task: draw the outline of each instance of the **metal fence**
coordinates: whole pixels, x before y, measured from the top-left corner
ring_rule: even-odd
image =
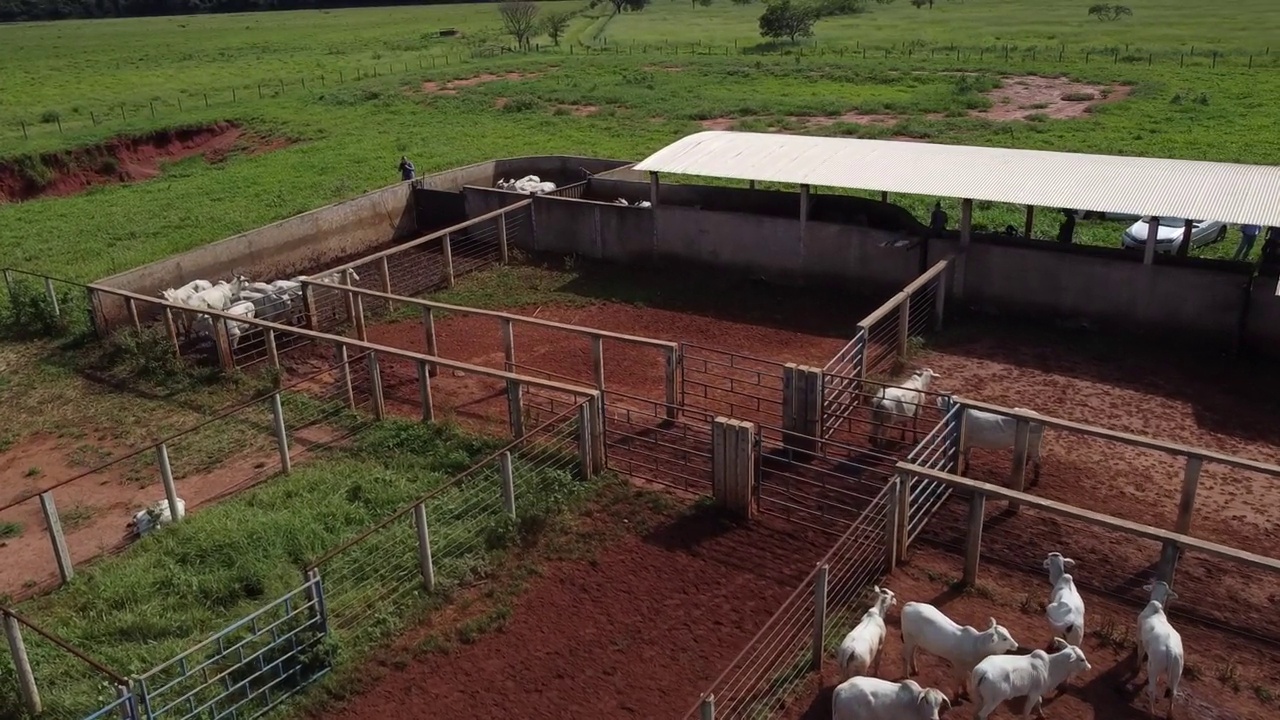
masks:
[[[758,447],[756,499],[759,512],[783,518],[795,523],[823,531],[838,533],[872,503],[893,473],[899,456],[865,448],[814,438],[811,451],[796,452],[783,448],[769,449]],[[761,427],[761,434],[782,432],[777,428]]]
[[[931,431],[907,456],[907,461],[916,465],[953,473],[958,469],[960,454],[961,420],[964,408],[947,396],[947,412]],[[912,477],[909,485],[905,543],[912,542],[938,510],[950,494],[950,488],[944,484],[924,477]]]
[[[0,717],[15,718],[33,715],[54,720],[79,720],[93,708],[104,707],[101,711],[89,717],[107,717],[103,714],[107,709],[133,707],[126,700],[130,695],[125,677],[9,608],[0,608],[0,619],[3,623],[8,652],[0,652]],[[48,672],[43,669],[56,666],[58,672]]]
[[[303,585],[222,630],[201,643],[138,677],[135,683],[142,711],[139,717],[176,719],[240,717],[249,718],[261,716],[329,671],[330,663],[325,642],[327,633],[322,586],[317,575]]]
[[[864,377],[887,377],[902,373],[909,359],[921,347],[925,333],[941,329],[945,307],[947,272],[953,259],[948,258],[940,261],[910,283],[900,292],[858,323],[858,336],[865,337],[861,367]]]
[[[712,415],[695,409],[681,408],[678,418],[669,418],[666,403],[609,392],[607,396],[604,424],[604,440],[607,468],[631,477],[699,494],[710,494],[712,487]]]
[[[0,304],[0,329],[7,336],[19,339],[54,338],[87,332],[92,325],[86,285],[13,268],[2,269],[6,294]]]
[[[782,426],[783,400],[783,380],[785,363],[687,343],[680,343],[680,403],[682,407],[698,409],[709,413],[757,423],[765,423],[774,428]],[[770,441],[777,442],[781,440],[780,435],[771,435]]]
[[[866,605],[864,590],[885,571],[886,545],[892,543],[893,494],[888,486],[881,490],[801,584],[713,682],[686,718],[771,718],[795,692],[807,684],[812,672],[819,671]]]

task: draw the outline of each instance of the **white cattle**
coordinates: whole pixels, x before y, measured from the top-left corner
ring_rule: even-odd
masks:
[[[865,612],[857,626],[845,636],[837,651],[838,664],[843,671],[846,679],[858,675],[866,675],[869,668],[874,665],[874,675],[879,673],[880,652],[886,633],[886,629],[884,619],[888,611],[896,602],[895,594],[886,588],[875,587],[876,600],[872,607]]]
[[[1016,441],[1017,420],[1012,417],[974,409],[966,409],[963,420],[964,424],[963,440],[961,450],[964,468],[968,467],[971,448],[999,450],[1014,449]],[[1041,447],[1045,428],[1043,424],[1031,422],[1028,431],[1027,460],[1032,466],[1032,480],[1039,480],[1041,460]],[[948,398],[939,395],[937,402],[939,408],[944,409]],[[1034,411],[1023,408],[1014,408],[1020,412],[1037,415]]]
[[[192,296],[186,304],[198,309],[225,310],[236,302],[240,292],[248,285],[248,281],[242,276],[237,276],[230,282],[221,281],[211,287]]]
[[[226,322],[227,335],[233,351],[237,348],[240,336],[250,328],[248,324],[229,319]],[[228,314],[251,318],[255,318],[255,305],[250,301],[239,301],[224,310]],[[214,319],[210,315],[202,314],[197,318],[195,328],[196,332],[206,335],[212,334],[214,326]]]
[[[177,304],[184,303],[187,298],[198,293],[211,288],[213,284],[206,280],[198,279],[193,280],[178,288],[171,288],[161,291],[162,298],[171,303]]]
[[[1172,626],[1164,610],[1167,604],[1177,598],[1177,594],[1162,580],[1142,588],[1150,594],[1150,600],[1138,617],[1137,662],[1139,675],[1145,659],[1148,678],[1147,691],[1150,714],[1154,717],[1159,678],[1164,674],[1167,684],[1166,696],[1169,701],[1167,716],[1171,718],[1185,659],[1180,635]]]
[[[935,607],[927,603],[909,602],[902,607],[900,621],[903,643],[903,656],[906,676],[910,677],[915,671],[915,652],[918,648],[947,661],[951,666],[954,680],[961,692],[970,673],[980,660],[986,657],[1016,650],[1019,645],[1005,627],[999,625],[992,617],[988,630],[979,631],[970,626],[960,626]]]
[[[1056,552],[1049,554],[1042,566],[1048,571],[1052,588],[1048,604],[1045,611],[1048,622],[1053,627],[1056,637],[1063,637],[1069,645],[1079,646],[1083,641],[1084,634],[1085,608],[1084,603],[1074,583],[1073,577],[1065,571],[1075,566],[1075,561]]]
[[[872,432],[871,440],[874,447],[881,447],[887,424],[896,426],[909,420],[913,422],[917,419],[920,406],[923,400],[923,394],[938,376],[932,369],[925,369],[912,376],[900,386],[890,386],[882,387],[873,399],[871,412]],[[905,426],[902,430],[902,437],[905,441]]]
[[[135,534],[140,537],[150,532],[161,525],[168,524],[173,521],[167,499],[163,499],[136,513],[127,526],[132,529]],[[180,498],[176,498],[177,519],[181,520],[185,515],[185,502]]]
[[[940,713],[950,710],[950,703],[943,692],[933,688],[923,688],[917,683],[909,679],[899,683],[868,677],[854,677],[843,682],[834,689],[832,697],[832,720],[939,720]]]
[[[1040,706],[1043,696],[1076,674],[1089,671],[1091,667],[1080,648],[1055,638],[1054,644],[1055,652],[1050,654],[1039,648],[1026,655],[995,655],[984,658],[975,667],[969,676],[969,694],[978,709],[975,716],[979,720],[986,720],[999,705],[1008,700],[1026,696],[1023,717],[1030,718],[1032,709]]]

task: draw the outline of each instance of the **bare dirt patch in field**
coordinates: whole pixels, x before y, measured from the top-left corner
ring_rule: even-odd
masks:
[[[461,88],[469,87],[501,80],[510,80],[515,81],[537,77],[541,73],[523,73],[514,71],[500,74],[486,73],[467,78],[444,81],[427,81],[422,83],[421,90],[427,94],[444,95],[456,95]]]
[[[1089,113],[1093,107],[1103,102],[1112,102],[1120,100],[1127,96],[1132,89],[1126,85],[1113,86],[1086,84],[1059,77],[1025,76],[1007,76],[1002,79],[1002,86],[984,94],[994,103],[990,109],[973,111],[973,116],[996,120],[1022,120],[1034,115],[1040,115],[1055,119],[1079,118]]]
[[[78,194],[93,186],[144,181],[162,174],[164,164],[201,155],[210,163],[222,162],[232,153],[260,154],[284,148],[293,143],[289,138],[261,136],[235,123],[220,122],[210,126],[169,130],[133,137],[119,137],[97,145],[39,156],[10,159],[0,162],[0,203]]]

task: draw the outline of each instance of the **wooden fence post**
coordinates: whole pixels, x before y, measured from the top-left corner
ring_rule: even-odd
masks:
[[[422,319],[425,338],[426,354],[434,357],[438,357],[437,344],[434,321],[433,308],[424,306],[422,309]],[[429,375],[433,377],[438,375],[439,369],[437,365],[433,363],[428,363]]]
[[[445,234],[442,239],[442,249],[444,265],[446,276],[446,286],[450,288],[454,287],[454,272],[450,234]]]
[[[603,347],[603,337],[594,334],[591,339],[592,343],[593,379],[597,390],[603,392],[605,388],[605,375]]]
[[[972,586],[976,584],[981,550],[981,542],[984,523],[985,503],[986,497],[984,493],[974,492],[970,500],[963,583],[967,586]]]
[[[381,279],[381,286],[383,294],[392,295],[392,290],[389,263],[387,256],[383,255],[379,260],[379,268]],[[387,300],[387,305],[386,312],[391,313],[394,309],[393,301]]]
[[[755,426],[751,423],[718,416],[712,423],[712,450],[713,496],[717,503],[738,516],[749,519],[754,515],[753,495],[755,474],[755,447],[754,436]]]
[[[43,709],[38,690],[17,619],[7,613],[0,612],[3,616],[4,629],[13,663],[17,676],[20,695],[28,713],[34,716],[42,713]]]
[[[420,394],[421,412],[421,419],[425,422],[430,422],[434,421],[434,412],[429,370],[425,361],[418,361],[417,365]]]
[[[680,357],[680,345],[675,345],[670,348],[665,360],[665,388],[666,416],[670,421],[679,418],[679,379]]]
[[[278,351],[275,332],[273,328],[266,328],[264,334],[269,366],[272,370],[279,371],[280,367]],[[277,387],[280,383],[281,379],[278,374],[275,380]]]
[[[125,302],[129,318],[135,329],[141,331],[141,325],[136,303],[133,297],[126,297]]]
[[[1019,417],[1016,424],[1014,453],[1010,479],[1010,488],[1019,492],[1023,492],[1025,488],[1025,471],[1028,453],[1030,422]],[[1012,511],[1018,511],[1020,504],[1011,500],[1008,506]]]
[[[899,478],[901,483],[897,497],[898,505],[896,516],[898,527],[896,534],[899,546],[897,552],[899,559],[905,559],[910,537],[910,518],[911,496],[913,477],[907,476]]]
[[[319,321],[315,310],[314,289],[310,282],[304,284],[302,293],[303,311],[306,318],[306,327],[313,331],[319,331]]]
[[[273,418],[273,425],[283,474],[291,474],[291,461],[287,431],[284,419],[281,395],[279,390],[271,395],[271,406]]]
[[[938,282],[934,300],[935,306],[935,313],[934,332],[942,330],[944,323],[944,316],[947,285],[947,274],[950,269],[950,263],[948,267],[939,273],[938,278]]]
[[[178,336],[176,323],[174,318],[173,309],[169,307],[164,307],[164,319],[167,335],[174,348],[175,356],[181,358],[181,350]]]
[[[376,352],[371,351],[368,355],[368,369],[370,377],[371,393],[374,415],[376,420],[383,420],[385,417],[385,408],[382,382],[379,363]]]
[[[824,640],[825,634],[828,576],[829,568],[825,562],[819,565],[814,584],[814,611],[813,632],[811,656],[811,671],[820,672],[822,668],[822,661],[824,653]]]
[[[504,354],[504,371],[510,373],[514,373],[515,369],[515,359],[514,326],[512,320],[504,317],[501,321],[501,331]]]
[[[514,439],[524,438],[524,424],[522,394],[522,384],[516,380],[507,380],[507,393],[510,430]]]
[[[499,458],[500,471],[502,482],[502,493],[504,509],[510,518],[515,519],[516,515],[512,458],[510,451],[506,451],[501,454]]]
[[[156,446],[157,461],[169,510],[171,522],[176,523],[180,521],[181,517],[178,497],[170,459],[166,443],[162,442]]]
[[[45,276],[44,283],[47,298],[50,304],[55,317],[60,317],[60,310],[56,292],[51,278]]]
[[[73,566],[59,518],[51,490],[39,494],[39,500],[52,545],[56,562],[61,580],[64,584],[72,579],[74,575]]]
[[[909,294],[904,293],[899,309],[897,347],[897,355],[899,362],[905,364],[907,360],[908,346],[910,334],[910,304],[911,298]]]
[[[507,265],[509,261],[508,234],[506,219],[506,213],[504,212],[498,216],[498,237],[500,257],[500,264]]]
[[[348,290],[342,290],[344,297],[344,304],[346,308],[346,321],[354,325],[356,308],[355,307],[356,295]],[[342,271],[340,285],[347,288],[351,288],[351,269],[346,269]]]
[[[339,366],[339,375],[343,393],[348,407],[353,411],[356,409],[356,405],[351,374],[351,365],[347,348],[344,344],[337,342],[336,346],[337,362]]]
[[[784,367],[783,382],[783,405],[782,409],[783,443],[788,449],[808,453],[816,450],[816,438],[821,434],[822,369],[789,363]]]
[[[214,340],[220,368],[224,371],[230,371],[235,368],[234,355],[230,339],[226,318],[215,318],[214,325]]]
[[[898,551],[899,547],[898,537],[899,527],[898,519],[899,497],[903,492],[903,477],[899,473],[891,482],[892,490],[886,496],[887,503],[884,536],[886,559],[889,573],[897,567],[899,559]]]
[[[715,720],[715,700],[713,694],[709,694],[702,699],[700,707],[700,720]]]
[[[435,585],[434,569],[428,528],[424,504],[420,502],[413,506],[413,514],[417,537],[420,574],[423,579],[426,592],[430,593],[434,591]]]
[[[593,476],[591,454],[591,435],[592,431],[591,424],[592,420],[589,401],[580,405],[578,409],[578,446],[580,479],[587,480]]]
[[[604,399],[603,393],[598,392],[589,399],[592,417],[591,427],[592,439],[592,448],[591,455],[593,470],[593,474],[598,474],[604,471],[607,465],[607,448],[605,431],[606,423]]]
[[[357,339],[363,342],[367,342],[367,330],[364,309],[363,297],[356,293],[350,293],[352,301],[354,324]]]
[[[1201,457],[1188,457],[1185,463],[1184,478],[1174,531],[1183,534],[1189,534],[1191,527],[1199,477],[1203,462]],[[1163,545],[1158,577],[1168,584],[1172,585],[1180,550],[1175,543],[1167,543]]]

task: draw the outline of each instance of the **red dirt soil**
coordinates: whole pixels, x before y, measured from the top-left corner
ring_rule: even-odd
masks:
[[[445,81],[427,81],[422,83],[421,89],[424,93],[438,95],[456,95],[460,88],[473,86],[501,80],[508,80],[515,81],[539,76],[540,73],[507,72],[502,74],[495,74],[487,73],[467,78]]]
[[[99,145],[40,156],[39,161],[52,175],[46,182],[31,176],[15,161],[0,162],[0,203],[21,201],[44,197],[60,197],[78,194],[93,186],[144,181],[160,175],[163,164],[202,154],[209,163],[220,162],[233,152],[242,150],[251,155],[274,151],[293,144],[288,138],[259,136],[233,123],[221,122],[211,126],[163,131],[136,137],[119,137]]]
[[[678,718],[692,708],[699,696],[812,569],[830,538],[809,536],[791,526],[765,520],[744,528],[695,512],[661,522],[645,533],[627,531],[598,549],[591,561],[549,563],[515,600],[506,625],[446,654],[425,654],[406,664],[392,663],[368,670],[377,679],[343,706],[311,715],[326,720],[499,717],[538,718]],[[597,522],[618,523],[606,515]]]
[[[880,584],[896,592],[898,605],[888,613],[888,630],[879,677],[900,682],[903,678],[899,611],[907,601],[931,602],[960,623],[985,628],[993,615],[1023,646],[1046,648],[1052,636],[1039,605],[1048,599],[1048,579],[981,566],[977,591],[957,593],[946,586],[962,572],[963,558],[926,547],[914,551],[908,563]],[[1177,623],[1185,648],[1188,671],[1184,672],[1174,710],[1176,717],[1188,720],[1259,720],[1276,717],[1275,699],[1263,703],[1256,688],[1274,692],[1280,689],[1280,650],[1241,644],[1237,639],[1194,624]],[[1082,647],[1093,669],[1063,684],[1064,694],[1045,700],[1044,713],[1055,720],[1138,720],[1146,718],[1146,672],[1137,684],[1132,681],[1133,653],[1130,647],[1118,652],[1115,642],[1105,642],[1096,631],[1112,624],[1121,636],[1131,639],[1135,635],[1137,610],[1085,591],[1087,633]],[[788,720],[829,720],[831,692],[842,678],[832,658],[826,658],[820,684],[815,678],[779,717]],[[945,662],[921,652],[917,656],[918,675],[914,679],[926,687],[938,687],[954,700]],[[941,716],[946,720],[969,720],[975,711],[973,703],[965,701]],[[1020,717],[1021,700],[996,711],[992,718]],[[1238,673],[1235,690],[1223,682],[1229,667]],[[1020,608],[1025,597],[1036,603],[1025,611]],[[1166,705],[1157,703],[1157,717],[1163,718]]]

